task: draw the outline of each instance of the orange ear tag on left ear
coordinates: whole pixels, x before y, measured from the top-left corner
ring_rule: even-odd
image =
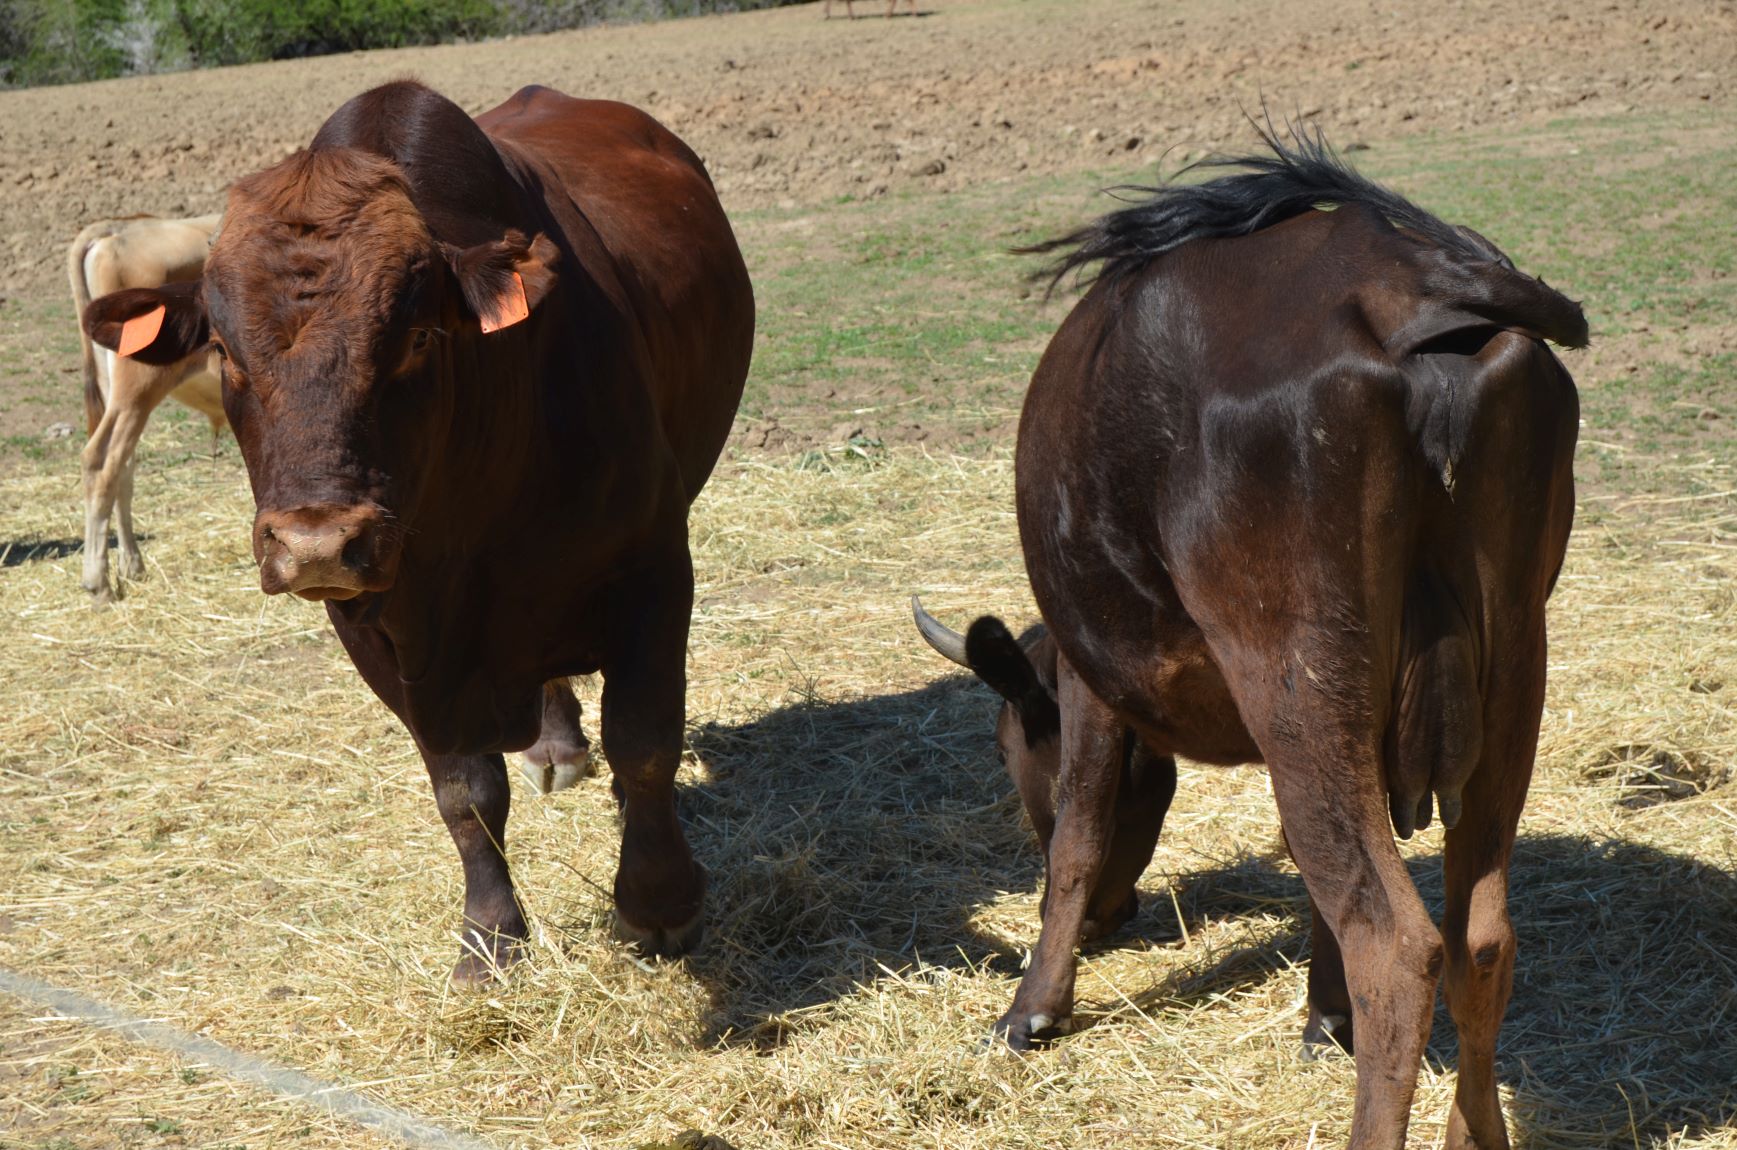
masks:
[[[490,313],[480,317],[481,331],[486,334],[511,326],[528,318],[529,308],[522,277],[519,272],[513,271],[511,284],[494,301]]]
[[[120,339],[116,351],[121,357],[128,357],[150,346],[155,340],[160,332],[166,312],[165,306],[160,304],[151,310],[129,319],[123,323]]]

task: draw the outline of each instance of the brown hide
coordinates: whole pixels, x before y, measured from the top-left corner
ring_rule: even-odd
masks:
[[[1065,239],[1062,272],[1102,260],[1102,275],[1058,331],[1035,373],[1020,423],[1016,489],[1021,538],[1035,596],[1055,645],[1053,691],[1060,721],[1051,788],[1019,782],[1034,823],[1051,812],[1043,933],[999,1032],[1020,1049],[1069,1028],[1076,949],[1125,879],[1116,858],[1130,808],[1129,742],[1154,759],[1268,763],[1284,835],[1309,890],[1314,921],[1308,1039],[1355,1042],[1359,1084],[1350,1145],[1400,1150],[1439,979],[1460,1034],[1460,1074],[1447,1145],[1506,1148],[1492,1056],[1513,970],[1514,934],[1506,915],[1507,864],[1534,757],[1544,679],[1544,605],[1564,556],[1573,510],[1572,457],[1579,409],[1572,381],[1540,337],[1584,344],[1586,325],[1577,305],[1517,271],[1481,236],[1448,226],[1350,172],[1318,141],[1245,162],[1254,173],[1170,189]],[[1429,919],[1392,840],[1428,823],[1433,794],[1446,825],[1447,910],[1440,930]]]
[[[677,951],[697,940],[703,880],[674,818],[673,783],[683,732],[685,642],[692,595],[686,513],[723,447],[748,368],[755,312],[747,272],[711,183],[695,154],[649,116],[629,107],[529,87],[475,120],[426,87],[402,81],[360,95],[333,114],[306,150],[233,186],[222,231],[195,300],[164,296],[174,340],[212,339],[224,356],[224,398],[256,495],[254,546],[263,588],[322,600],[357,669],[414,734],[465,867],[470,948],[454,978],[484,980],[526,931],[500,851],[508,799],[501,751],[524,749],[540,736],[547,691],[568,692],[565,675],[602,671],[606,750],[626,819],[616,901],[623,933],[654,951]],[[567,745],[582,745],[576,705],[548,707]],[[90,331],[115,322],[99,299],[86,320]]]

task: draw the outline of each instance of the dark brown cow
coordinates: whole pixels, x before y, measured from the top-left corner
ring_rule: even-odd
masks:
[[[1535,754],[1545,675],[1545,602],[1561,566],[1572,518],[1577,396],[1569,375],[1543,341],[1584,346],[1587,328],[1578,305],[1516,270],[1491,244],[1356,176],[1316,138],[1239,162],[1252,170],[1191,187],[1171,186],[1043,249],[1063,251],[1057,274],[1100,265],[1095,284],[1058,331],[1035,373],[1021,420],[1016,466],[1018,520],[1033,591],[1054,641],[1053,714],[1029,698],[1037,667],[1011,671],[1005,629],[979,621],[956,652],[1008,696],[1023,725],[1046,713],[1058,746],[1043,933],[1000,1031],[1016,1049],[1066,1029],[1073,1005],[1074,950],[1094,916],[1114,917],[1170,796],[1154,783],[1177,753],[1208,763],[1267,762],[1286,839],[1309,891],[1315,921],[1311,1019],[1350,1017],[1359,1072],[1351,1146],[1401,1148],[1439,978],[1459,1032],[1461,1066],[1447,1142],[1453,1148],[1508,1145],[1494,1077],[1494,1046],[1511,985],[1515,937],[1505,909],[1509,857]],[[1433,795],[1445,825],[1446,911],[1440,931],[1429,919],[1392,840],[1429,823]],[[1124,816],[1152,821],[1128,838]]]
[[[140,359],[172,359],[213,340],[224,359],[224,399],[257,499],[253,541],[263,591],[321,600],[358,671],[413,733],[464,866],[467,948],[452,976],[457,983],[486,981],[528,932],[502,853],[509,790],[501,752],[554,742],[580,756],[585,745],[566,675],[602,671],[604,743],[625,822],[615,893],[620,931],[651,953],[684,951],[699,937],[705,879],[679,828],[672,787],[684,733],[685,651],[693,590],[686,517],[726,438],[748,369],[753,331],[752,288],[728,223],[700,159],[648,115],[626,106],[529,87],[475,120],[426,87],[403,81],[369,91],[338,109],[303,152],[236,184],[202,281],[113,295],[91,304],[86,326],[104,347],[147,339]]]

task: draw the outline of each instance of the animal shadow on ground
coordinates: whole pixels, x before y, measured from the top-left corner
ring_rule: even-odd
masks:
[[[57,560],[83,550],[83,539],[36,539],[0,540],[0,568],[7,569],[37,560]]]
[[[8,569],[39,560],[52,561],[82,552],[84,544],[82,539],[61,538],[57,539],[25,538],[8,541],[0,539],[0,569]],[[150,532],[138,532],[135,537],[141,544],[151,542],[154,537]],[[110,534],[110,548],[118,548],[116,537]]]
[[[973,680],[957,675],[916,690],[835,703],[801,701],[741,725],[707,724],[691,734],[691,749],[709,766],[712,782],[682,790],[683,817],[711,875],[708,941],[687,963],[713,996],[709,1041],[772,1048],[781,1043],[798,1011],[825,1005],[902,968],[923,964],[1019,975],[1020,952],[1036,939],[997,937],[972,925],[975,913],[1007,892],[1032,892],[1041,881],[1041,858],[990,739],[996,700]],[[1511,910],[1520,941],[1516,981],[1500,1044],[1502,1080],[1514,1089],[1511,1118],[1517,1145],[1602,1145],[1737,1125],[1737,886],[1737,876],[1705,861],[1631,842],[1523,832],[1514,852]],[[1173,879],[1176,902],[1148,898],[1134,922],[1102,946],[1170,944],[1207,921],[1279,916],[1284,924],[1262,945],[1205,955],[1146,988],[1120,987],[1143,1012],[1177,1009],[1275,977],[1307,956],[1307,903],[1302,881],[1279,856],[1250,856]],[[1412,875],[1435,918],[1443,910],[1439,852],[1411,860]],[[1458,1045],[1446,1007],[1439,1005],[1428,1058],[1451,1070]],[[1115,1008],[1082,985],[1081,1020]]]

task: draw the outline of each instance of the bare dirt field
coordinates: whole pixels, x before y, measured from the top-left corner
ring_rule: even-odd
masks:
[[[910,592],[955,625],[982,611],[1032,616],[1011,510],[1011,430],[1032,365],[1072,298],[1043,302],[1008,249],[1103,210],[1097,190],[1251,138],[1240,117],[1261,102],[1321,125],[1362,166],[1585,301],[1595,344],[1564,357],[1582,392],[1576,537],[1551,610],[1551,678],[1536,777],[1514,864],[1517,982],[1499,1054],[1504,1100],[1516,1146],[1737,1150],[1737,278],[1737,6],[1702,1],[1635,3],[938,0],[915,18],[822,21],[818,7],[0,94],[0,867],[0,970],[35,977],[332,1082],[493,1147],[645,1147],[696,1128],[739,1150],[1176,1146],[1300,1150],[1344,1142],[1352,1108],[1352,1063],[1301,1059],[1307,899],[1279,841],[1265,772],[1187,765],[1134,922],[1081,963],[1081,1034],[1025,1060],[978,1050],[1037,936],[1040,862],[990,743],[993,698],[921,647],[908,622]],[[547,798],[517,790],[506,847],[535,926],[530,959],[494,994],[451,994],[459,869],[409,737],[361,685],[314,604],[261,597],[247,544],[252,502],[232,443],[210,456],[200,420],[166,407],[146,435],[137,487],[149,576],[102,612],[79,589],[78,435],[43,438],[50,424],[81,422],[64,244],[90,218],[217,210],[225,183],[304,144],[331,109],[367,85],[409,72],[480,111],[529,81],[646,105],[707,158],[753,271],[760,316],[754,369],[731,448],[693,513],[697,590],[681,815],[711,879],[707,946],[682,962],[645,963],[610,940],[608,888],[619,834],[606,781]],[[395,1142],[180,1057],[0,993],[0,1150],[394,1146]],[[1420,1078],[1411,1145],[1441,1145],[1454,1081],[1453,1025],[1441,1012]],[[1440,910],[1440,831],[1403,846],[1426,900]]]
[[[1737,96],[1737,6],[1708,0],[1497,0],[1468,4],[1251,0],[942,2],[912,18],[821,21],[816,6],[475,44],[379,52],[0,94],[0,293],[30,302],[64,296],[64,247],[87,221],[129,213],[188,215],[220,210],[226,184],[305,145],[324,118],[348,96],[392,77],[415,74],[477,113],[529,82],[645,106],[698,150],[732,211],[886,195],[955,191],[1015,177],[1185,160],[1251,140],[1242,116],[1267,101],[1276,115],[1300,115],[1327,127],[1342,146],[1485,128],[1524,128],[1556,119],[1723,109]],[[76,422],[76,385],[24,404],[0,402],[0,436],[27,435],[55,422]],[[832,427],[795,422],[789,438],[812,443]],[[30,372],[43,374],[49,362],[20,352]],[[17,390],[17,380],[0,376],[0,401]]]

